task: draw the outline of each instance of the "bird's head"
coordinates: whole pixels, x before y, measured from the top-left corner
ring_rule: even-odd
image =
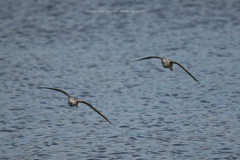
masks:
[[[167,60],[164,56],[162,59],[163,62],[166,62]]]
[[[78,102],[75,98],[71,97],[69,99],[69,104],[72,108],[72,106],[77,106],[78,104]]]

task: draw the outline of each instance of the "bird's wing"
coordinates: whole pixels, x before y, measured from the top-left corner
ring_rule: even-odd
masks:
[[[109,120],[96,109],[90,104],[84,101],[82,101],[78,100],[79,103],[83,103],[89,106],[90,107],[96,112],[100,115],[111,124],[112,124]]]
[[[170,62],[174,63],[178,65],[190,75],[197,83],[200,83],[192,74],[185,69],[182,65],[177,62],[173,61]]]
[[[38,87],[40,88],[49,89],[61,92],[68,96],[69,97],[71,97],[69,94],[64,91],[63,91],[59,89],[52,88],[44,87]]]
[[[133,62],[142,60],[147,59],[155,58],[162,59],[161,57],[155,56],[149,56],[151,57],[147,57],[135,60]]]

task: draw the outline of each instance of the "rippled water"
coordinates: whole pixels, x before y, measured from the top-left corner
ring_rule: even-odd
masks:
[[[239,84],[240,76],[239,52],[240,48],[240,2],[236,0],[170,1],[105,1],[59,1],[55,0],[17,1],[0,1],[0,95],[1,99],[0,128],[0,159],[155,159],[240,159],[240,95],[240,88]],[[89,102],[113,123],[112,126],[85,104],[80,104],[78,108],[68,106],[66,96],[59,92],[36,88],[39,86],[52,87],[61,89],[81,100]],[[136,62],[131,61],[144,57],[153,55],[165,57],[180,63],[194,75],[202,84],[197,84],[192,78],[175,64],[173,72],[161,66],[160,60],[154,59]]]

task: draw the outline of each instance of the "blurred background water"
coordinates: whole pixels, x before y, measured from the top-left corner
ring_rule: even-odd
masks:
[[[51,0],[25,0],[21,1],[9,0],[0,2],[0,149],[0,159],[155,159],[240,159],[240,88],[239,84],[240,76],[239,52],[240,48],[240,0],[204,0],[200,1],[190,0],[153,0],[147,1],[139,0],[133,1],[125,0],[107,1],[71,0],[67,1]],[[66,96],[59,92],[36,88],[39,86],[52,87],[61,89],[81,100],[89,102],[113,123],[112,126],[85,104],[80,104],[78,108],[68,106]],[[180,63],[200,81],[200,86],[185,72],[175,64],[173,71],[163,68],[159,59],[153,59],[136,62],[131,61],[144,57],[154,55],[168,58]]]

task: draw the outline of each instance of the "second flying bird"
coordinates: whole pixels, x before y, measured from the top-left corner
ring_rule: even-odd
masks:
[[[170,68],[168,69],[173,70],[173,64],[177,64],[178,65],[184,70],[198,83],[201,83],[189,72],[180,64],[178,62],[172,61],[163,57],[163,58],[156,56],[151,56],[149,57],[142,58],[134,61],[133,62],[147,59],[156,58],[161,59],[162,66],[165,68]]]

